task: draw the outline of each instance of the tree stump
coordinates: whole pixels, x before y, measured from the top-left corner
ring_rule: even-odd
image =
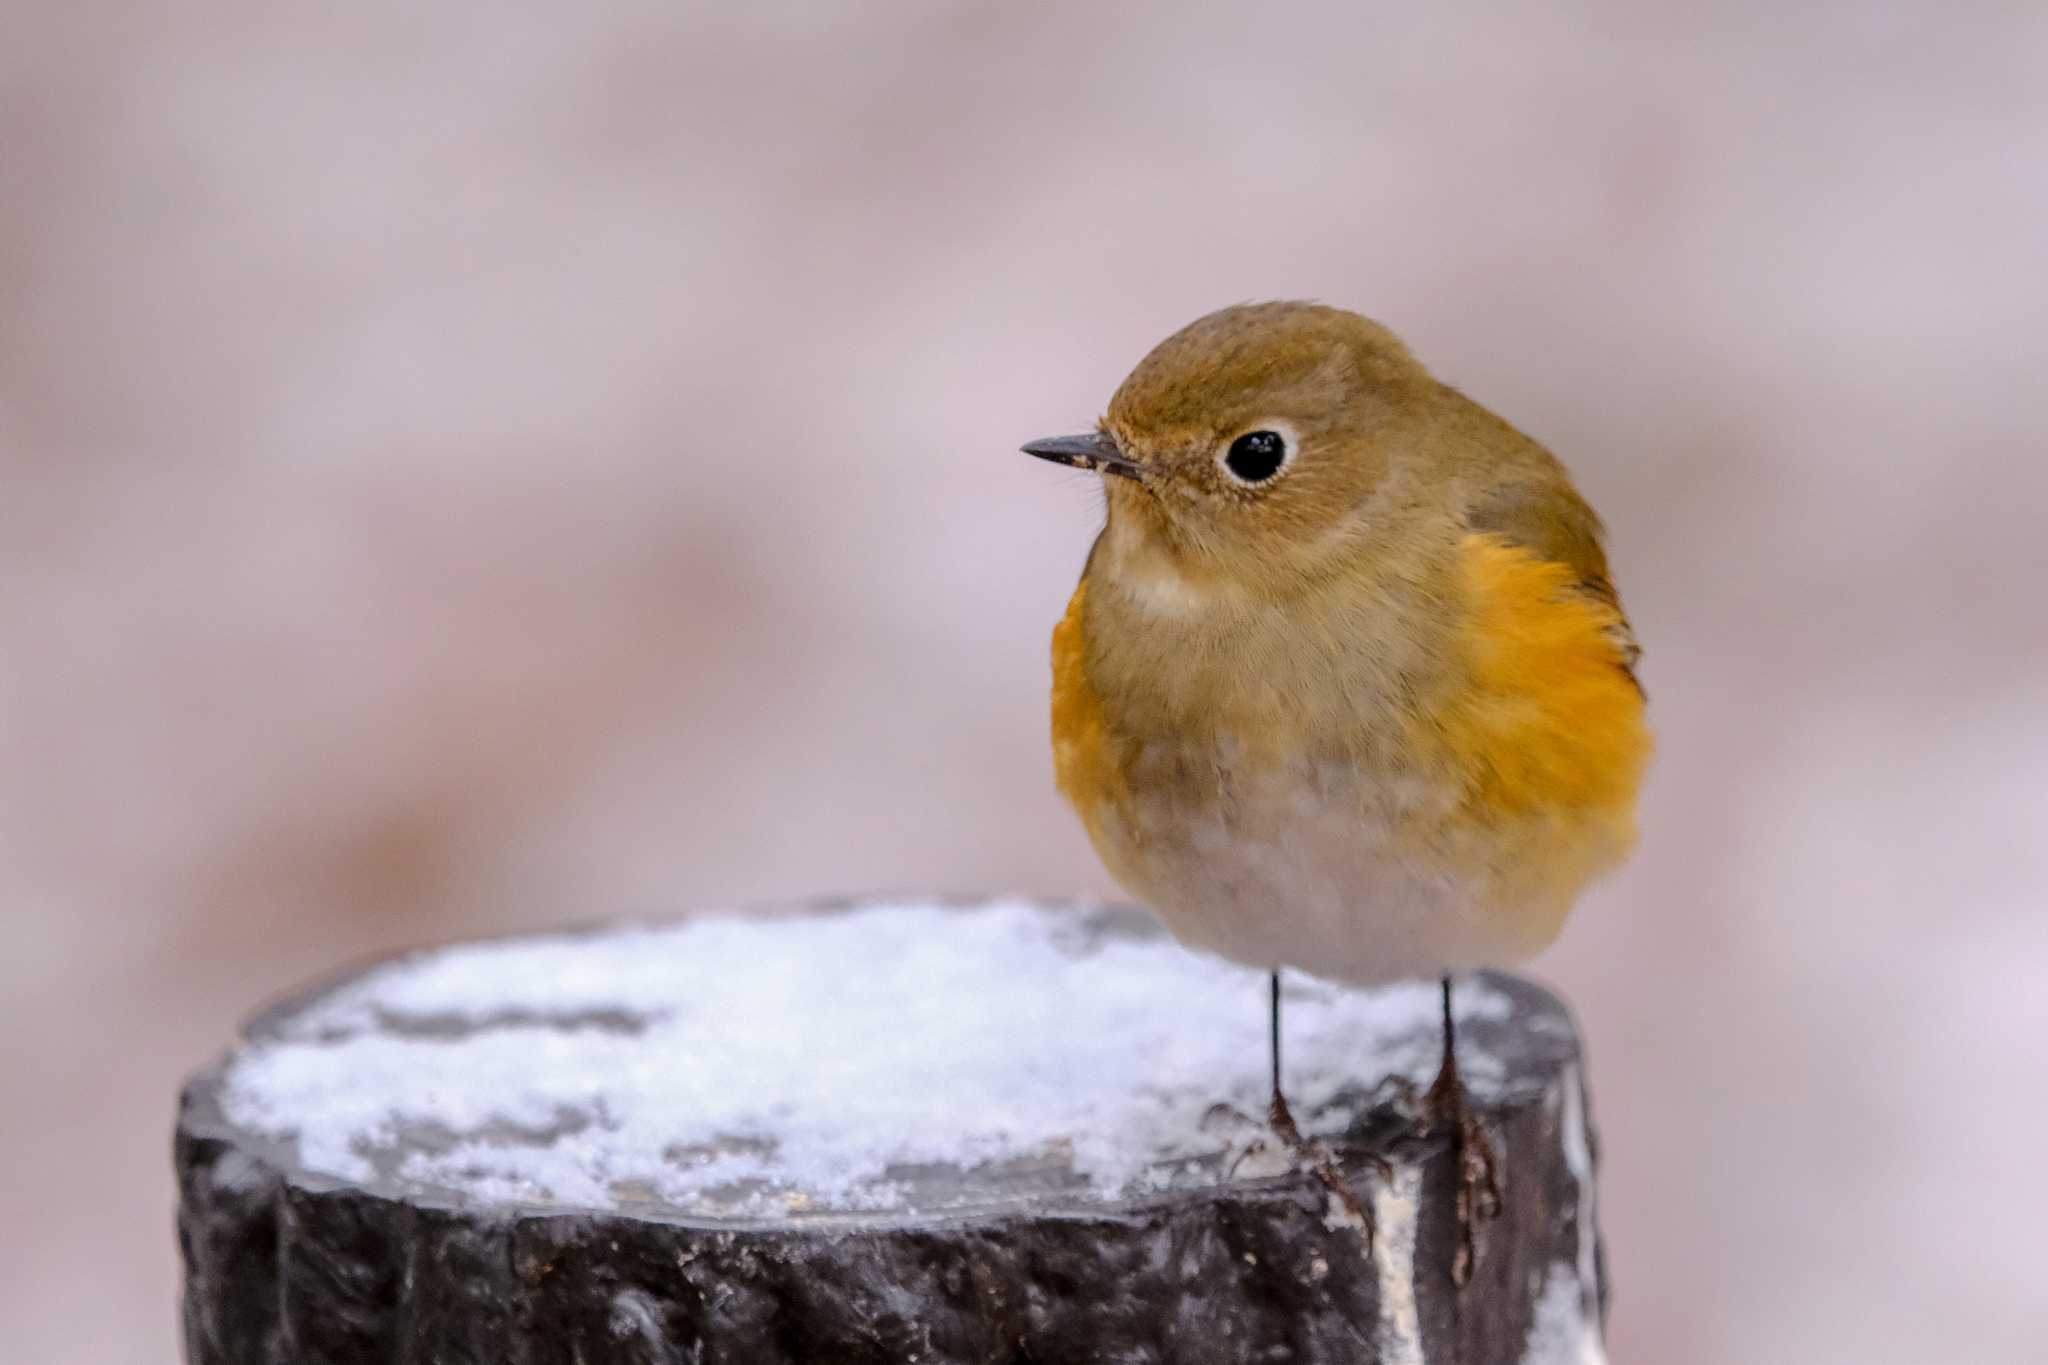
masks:
[[[1594,1219],[1593,1149],[1576,1031],[1559,1001],[1526,981],[1490,973],[1458,983],[1460,1063],[1501,1157],[1504,1210],[1482,1227],[1472,1283],[1453,1289],[1455,1173],[1446,1139],[1418,1134],[1412,1096],[1437,1064],[1437,996],[1428,982],[1364,993],[1291,977],[1286,995],[1287,1088],[1303,1127],[1327,1142],[1370,1227],[1243,1116],[1262,1113],[1267,1091],[1264,976],[1177,947],[1142,912],[1010,902],[848,903],[460,945],[399,958],[315,989],[256,1017],[236,1048],[186,1086],[176,1136],[187,1358],[196,1365],[727,1363],[1384,1362],[1598,1362],[1605,1284]]]

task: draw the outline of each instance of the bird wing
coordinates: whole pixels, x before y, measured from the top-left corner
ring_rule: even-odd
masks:
[[[1640,693],[1642,687],[1634,668],[1642,653],[1610,577],[1603,545],[1604,528],[1596,513],[1570,485],[1560,467],[1492,485],[1467,507],[1466,524],[1472,532],[1495,535],[1549,562],[1563,565],[1572,572],[1574,589],[1614,611],[1612,632],[1620,667]]]

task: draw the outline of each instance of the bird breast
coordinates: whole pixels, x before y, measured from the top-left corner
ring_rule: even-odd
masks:
[[[1090,570],[1055,633],[1053,725],[1057,778],[1112,875],[1187,941],[1236,959],[1360,981],[1521,960],[1549,943],[1583,883],[1623,855],[1633,838],[1634,793],[1648,749],[1639,693],[1618,664],[1611,608],[1572,593],[1564,569],[1476,535],[1461,542],[1441,578],[1412,573],[1281,610],[1237,603],[1203,605],[1153,583],[1133,584]]]

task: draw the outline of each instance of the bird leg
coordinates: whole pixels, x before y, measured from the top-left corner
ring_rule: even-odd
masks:
[[[1452,1136],[1454,1157],[1458,1165],[1459,1187],[1456,1202],[1459,1225],[1459,1241],[1452,1268],[1454,1285],[1462,1287],[1469,1281],[1476,1256],[1476,1223],[1499,1216],[1503,1206],[1498,1179],[1498,1158],[1491,1141],[1479,1121],[1458,1071],[1455,1047],[1455,1029],[1451,1000],[1452,980],[1448,972],[1441,978],[1443,1043],[1441,1069],[1424,1098],[1427,1128],[1431,1132],[1448,1131]]]
[[[1281,1083],[1280,1005],[1280,976],[1278,968],[1272,970],[1269,979],[1269,1034],[1272,1086],[1266,1126],[1287,1146],[1299,1163],[1308,1168],[1362,1228],[1369,1248],[1374,1234],[1374,1221],[1370,1209],[1344,1179],[1329,1148],[1324,1143],[1307,1138],[1300,1129],[1285,1098]],[[1367,1156],[1384,1178],[1391,1178],[1391,1165],[1374,1153]]]

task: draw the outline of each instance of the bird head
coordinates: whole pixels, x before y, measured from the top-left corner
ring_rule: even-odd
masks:
[[[1026,453],[1104,474],[1112,536],[1126,555],[1140,557],[1190,585],[1249,585],[1313,573],[1367,530],[1368,507],[1389,482],[1402,431],[1426,403],[1435,383],[1388,330],[1354,312],[1306,303],[1276,302],[1229,307],[1196,320],[1157,345],[1124,380],[1096,432],[1030,442]]]

